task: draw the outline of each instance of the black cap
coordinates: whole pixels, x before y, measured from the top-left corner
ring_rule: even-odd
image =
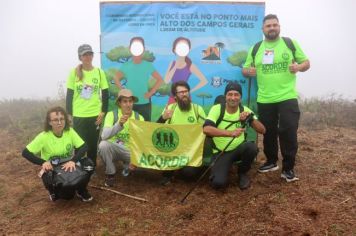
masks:
[[[227,93],[232,90],[235,91],[239,92],[239,93],[241,96],[242,98],[242,88],[240,84],[236,82],[229,82],[226,86],[224,95],[226,96]]]

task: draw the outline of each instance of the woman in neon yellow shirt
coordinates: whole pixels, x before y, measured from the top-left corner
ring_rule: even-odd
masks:
[[[73,127],[75,130],[85,142],[88,146],[88,157],[93,160],[94,164],[96,164],[97,150],[97,146],[99,135],[100,126],[107,111],[108,107],[108,85],[104,71],[99,68],[95,68],[92,64],[93,56],[93,51],[90,45],[84,44],[78,48],[78,55],[79,59],[82,63],[71,71],[67,81],[67,85],[66,108],[69,115],[73,116]]]
[[[53,180],[48,176],[51,176],[55,162],[63,163],[62,168],[66,172],[71,172],[76,170],[76,168],[88,169],[89,165],[93,170],[93,163],[86,158],[82,158],[87,150],[87,147],[84,142],[69,124],[68,116],[62,107],[54,107],[47,111],[44,131],[39,134],[27,145],[22,154],[26,159],[35,164],[42,166],[41,174],[45,187],[50,191],[50,198],[53,202],[59,198],[68,199],[72,199],[75,193],[84,201],[90,201],[93,199],[87,190],[87,185],[90,179],[90,171],[83,175],[79,184],[69,188],[54,188],[52,183],[48,183],[48,179]],[[75,165],[80,161],[81,167]]]

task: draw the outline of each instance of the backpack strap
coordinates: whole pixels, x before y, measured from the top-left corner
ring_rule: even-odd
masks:
[[[136,110],[135,112],[134,110],[135,120],[139,120],[140,118],[139,119],[139,114]]]
[[[288,37],[282,37],[282,38],[287,46],[292,52],[293,56],[294,61],[295,59],[295,55],[296,49],[294,44],[292,40]],[[260,41],[256,43],[253,48],[251,54],[253,61],[253,67],[255,64],[255,57],[263,41]]]
[[[288,37],[282,37],[282,38],[287,46],[292,52],[293,56],[294,61],[295,59],[295,55],[296,49],[294,44],[292,40]]]
[[[251,66],[255,66],[255,58],[258,51],[263,41],[260,41],[256,43],[253,48],[251,54],[253,60],[252,64],[254,64]]]
[[[220,106],[220,113],[218,118],[215,124],[216,124],[216,127],[218,127],[218,126],[221,122],[223,119],[226,107],[226,104],[225,103],[221,103]]]
[[[177,103],[174,103],[172,106],[172,111],[173,109],[172,117],[177,106]],[[171,124],[171,118],[168,119],[168,124]],[[168,107],[167,106],[167,108],[168,108]]]
[[[117,124],[116,123],[118,120],[118,109],[113,109],[113,111],[112,111],[114,116],[114,120],[113,124]]]

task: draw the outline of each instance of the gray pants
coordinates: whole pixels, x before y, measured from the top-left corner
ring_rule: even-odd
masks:
[[[130,161],[130,152],[126,148],[124,145],[110,142],[105,140],[104,140],[100,142],[99,147],[99,154],[104,162],[106,167],[105,174],[110,175],[112,175],[116,173],[116,168],[114,162],[115,161],[122,161],[123,163],[124,168],[128,168]]]

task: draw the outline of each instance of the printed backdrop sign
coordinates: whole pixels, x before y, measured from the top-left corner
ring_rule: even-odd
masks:
[[[113,76],[125,63],[129,63],[131,59],[128,47],[131,38],[138,36],[143,38],[145,42],[144,60],[148,61],[162,77],[166,81],[151,98],[152,108],[152,120],[154,121],[158,118],[168,101],[170,94],[170,85],[172,81],[172,73],[168,73],[172,68],[178,56],[172,51],[173,43],[178,37],[184,37],[190,40],[190,49],[187,57],[191,63],[188,73],[183,76],[193,90],[191,94],[193,102],[202,105],[205,111],[208,112],[216,97],[224,93],[225,85],[230,81],[235,81],[241,83],[243,90],[243,104],[249,103],[249,107],[255,111],[256,105],[256,82],[254,78],[249,85],[249,79],[244,78],[241,73],[242,66],[247,56],[247,51],[253,44],[262,39],[262,23],[265,7],[264,3],[210,3],[186,2],[182,3],[174,2],[129,3],[119,2],[102,2],[100,6],[101,16],[101,56],[102,66],[106,73],[110,86],[110,108],[113,108],[118,90],[113,80]],[[155,80],[144,80],[140,83],[132,84],[129,78],[123,78],[119,81],[123,87],[139,86],[152,88]],[[205,86],[198,86],[199,82]]]
[[[202,131],[202,126],[198,124],[188,125],[176,125],[152,123],[130,119],[129,122],[130,136],[129,140],[130,144],[131,163],[138,167],[162,170],[172,170],[179,169],[185,166],[200,166],[202,163],[203,148],[205,136]],[[187,131],[189,131],[189,135],[187,135]]]

